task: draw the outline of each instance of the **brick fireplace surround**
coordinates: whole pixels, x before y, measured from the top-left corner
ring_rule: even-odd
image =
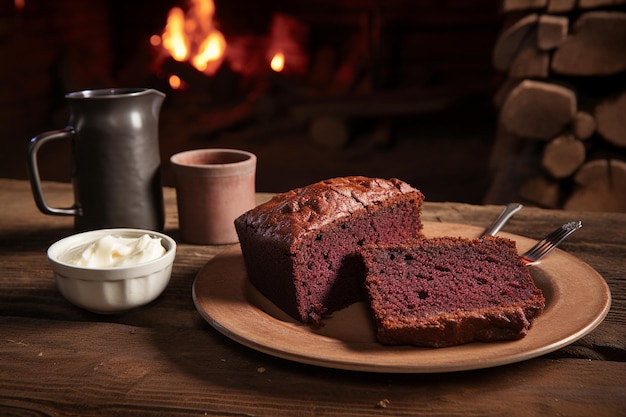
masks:
[[[168,94],[161,113],[160,139],[165,185],[171,185],[168,160],[174,152],[198,147],[233,147],[254,151],[259,157],[257,187],[259,191],[281,191],[332,176],[355,174],[402,178],[422,190],[430,201],[458,201],[481,203],[489,183],[488,160],[496,128],[497,115],[491,99],[502,76],[493,69],[490,56],[502,22],[497,0],[463,1],[410,0],[402,1],[348,0],[272,1],[216,1],[217,19],[226,39],[247,36],[264,36],[273,12],[280,12],[298,19],[309,31],[308,55],[313,66],[322,47],[337,46],[335,64],[331,66],[336,80],[342,64],[351,65],[352,84],[341,85],[321,102],[331,104],[322,114],[339,108],[347,135],[331,143],[320,142],[305,123],[284,112],[294,94],[283,91],[293,85],[294,80],[279,80],[280,94],[267,89],[252,102],[245,96],[250,90],[228,88],[219,95],[205,90],[170,91],[163,76],[152,71],[153,53],[146,40],[163,29],[168,10],[180,1],[75,0],[26,0],[24,10],[16,10],[13,1],[1,1],[0,51],[3,57],[0,97],[0,136],[3,150],[0,154],[0,177],[25,178],[25,152],[28,139],[39,132],[64,127],[68,117],[63,95],[72,90],[118,86],[156,88]],[[48,145],[41,151],[42,178],[69,182],[69,148],[64,144]],[[349,47],[354,40],[368,43],[368,62],[350,61]],[[305,96],[295,108],[304,113],[319,109],[320,103]],[[311,86],[300,79],[295,82],[296,90]],[[354,85],[366,86],[366,96]],[[217,84],[209,80],[202,86]]]

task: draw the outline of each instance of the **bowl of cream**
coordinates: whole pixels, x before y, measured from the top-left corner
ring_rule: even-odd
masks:
[[[77,306],[96,313],[105,314],[118,313],[147,304],[156,299],[164,290],[169,282],[176,251],[176,242],[170,237],[162,233],[141,229],[120,228],[89,231],[73,235],[57,241],[48,248],[47,254],[60,293],[69,301]]]

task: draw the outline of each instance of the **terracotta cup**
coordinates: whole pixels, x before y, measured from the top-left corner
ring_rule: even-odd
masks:
[[[201,244],[225,244],[236,243],[238,239],[233,222],[237,217],[255,206],[255,190],[256,156],[249,152],[231,149],[199,149],[182,152],[174,155],[170,159],[175,181],[179,219],[179,226],[182,239],[190,243]]]

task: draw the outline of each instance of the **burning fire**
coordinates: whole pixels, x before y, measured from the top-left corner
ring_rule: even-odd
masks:
[[[268,70],[288,75],[303,74],[308,64],[308,59],[303,49],[309,30],[294,18],[281,14],[274,14],[268,33],[265,37],[230,37],[228,46],[223,34],[216,27],[214,0],[187,0],[191,2],[186,12],[180,7],[173,7],[169,12],[166,25],[161,35],[153,35],[150,39],[150,44],[159,51],[156,61],[157,66],[167,57],[186,63],[208,76],[214,75],[226,59],[231,70],[249,78],[264,77]],[[186,89],[187,85],[181,74],[169,74],[169,85],[174,89]]]
[[[276,72],[281,72],[284,68],[285,62],[285,58],[283,53],[281,52],[277,52],[272,58],[270,63],[270,67]]]
[[[161,44],[175,60],[183,62],[187,61],[199,71],[209,75],[214,74],[222,63],[226,48],[226,42],[222,33],[215,28],[214,21],[215,7],[212,0],[193,0],[187,15],[180,7],[173,7],[169,12],[166,26],[161,38]]]

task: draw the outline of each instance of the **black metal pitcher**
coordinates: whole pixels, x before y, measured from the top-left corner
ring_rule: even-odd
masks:
[[[42,133],[30,139],[28,150],[28,168],[33,195],[38,208],[45,214],[74,216],[76,231],[123,227],[157,230],[163,230],[165,217],[161,178],[158,127],[159,113],[166,94],[152,89],[117,88],[73,92],[66,95],[70,110],[69,124],[63,129]],[[69,139],[72,143],[72,176],[75,204],[68,208],[54,208],[49,206],[44,199],[38,167],[38,151],[45,143],[58,139]]]

